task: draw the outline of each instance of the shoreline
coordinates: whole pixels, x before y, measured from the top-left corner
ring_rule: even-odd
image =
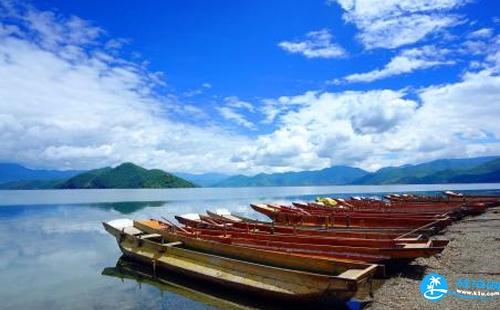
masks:
[[[500,206],[489,209],[481,215],[473,217],[469,216],[451,225],[441,234],[434,237],[436,239],[447,239],[451,240],[446,248],[439,256],[427,258],[419,258],[401,270],[395,271],[390,271],[390,278],[383,281],[382,285],[374,291],[373,298],[364,309],[374,310],[381,309],[494,309],[500,309],[500,296],[489,300],[465,299],[448,296],[437,302],[430,302],[422,297],[419,290],[420,281],[428,273],[435,272],[445,276],[450,289],[455,289],[455,281],[460,278],[479,279],[500,281]]]

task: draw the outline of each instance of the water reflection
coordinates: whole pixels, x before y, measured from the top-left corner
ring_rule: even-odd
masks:
[[[129,280],[136,283],[140,288],[144,285],[149,285],[159,289],[163,292],[171,292],[208,305],[220,308],[229,309],[249,309],[246,306],[231,302],[229,297],[225,299],[217,296],[217,292],[210,292],[209,287],[201,287],[194,282],[174,275],[163,273],[157,274],[156,279],[153,274],[152,269],[121,256],[118,260],[115,267],[110,267],[104,268],[101,274],[110,277],[118,278],[122,281]]]
[[[122,214],[131,214],[143,209],[148,208],[154,208],[166,206],[168,202],[162,201],[152,201],[148,202],[134,201],[128,202],[115,202],[107,203],[89,204],[89,206],[96,206],[100,208],[109,210],[113,210],[117,211]]]
[[[275,300],[249,294],[243,294],[239,291],[198,280],[171,273],[159,271],[155,274],[152,269],[144,265],[122,256],[118,260],[115,267],[108,267],[103,270],[101,274],[105,276],[117,278],[123,281],[131,281],[136,283],[140,288],[144,285],[154,287],[163,292],[168,292],[185,297],[203,304],[221,309],[302,309],[306,307],[309,309],[348,309],[352,310],[361,308],[361,302],[352,301],[348,303],[337,304],[303,304],[295,302],[293,304],[282,300]]]

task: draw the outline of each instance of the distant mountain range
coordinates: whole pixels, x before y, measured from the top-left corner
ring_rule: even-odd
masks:
[[[491,156],[489,157],[481,157],[461,159],[442,159],[414,165],[405,165],[397,167],[387,167],[371,173],[361,169],[347,166],[335,166],[321,170],[265,174],[263,173],[252,176],[239,175],[223,178],[225,175],[219,175],[217,179],[210,179],[210,174],[202,175],[204,184],[186,175],[187,179],[202,186],[225,187],[281,186],[310,186],[355,184],[364,185],[397,184],[475,183],[487,183],[500,182],[500,157]]]
[[[0,185],[0,188],[7,189],[100,189],[123,188],[175,188],[196,187],[193,183],[158,169],[148,170],[139,166],[129,163],[124,163],[114,168],[108,167],[87,171],[76,175],[66,179],[53,180],[22,180],[5,183]]]
[[[30,169],[14,163],[0,163],[0,183],[3,183],[24,180],[22,181],[35,180],[51,180],[68,178],[76,175],[84,171],[72,170],[38,170]]]
[[[242,175],[233,176],[216,184],[219,187],[237,187],[260,186],[305,186],[328,185],[348,184],[368,174],[368,172],[361,169],[345,166],[334,166],[326,169],[311,171],[293,172],[266,174],[259,174],[251,177]]]
[[[180,173],[173,173],[177,176],[184,179],[189,181],[197,185],[204,187],[213,187],[224,180],[225,180],[231,177],[231,175],[216,173],[193,174],[188,173],[184,173],[178,172]]]
[[[500,182],[500,156],[459,159],[442,159],[414,165],[407,165],[396,167],[387,167],[371,173],[361,169],[347,166],[335,166],[321,170],[264,174],[249,176],[240,175],[232,176],[217,173],[197,174],[181,173],[171,174],[158,169],[147,170],[131,163],[125,163],[114,168],[109,167],[82,172],[78,171],[37,170],[25,168],[15,164],[0,164],[0,178],[4,183],[0,185],[0,189],[55,189],[92,188],[156,188],[189,187],[201,186],[206,187],[241,187],[264,186],[311,186],[357,184],[365,185],[372,184],[412,184],[445,183],[487,183]]]
[[[479,158],[457,159],[442,159],[415,165],[406,165],[398,167],[391,167],[383,168],[373,173],[370,173],[353,182],[355,184],[414,184],[437,183],[467,183],[490,182],[500,182],[500,168],[499,161],[500,157],[477,157]]]

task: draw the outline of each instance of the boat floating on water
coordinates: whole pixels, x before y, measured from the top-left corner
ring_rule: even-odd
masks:
[[[158,270],[179,274],[270,297],[291,300],[331,300],[344,301],[354,296],[359,288],[370,284],[373,277],[385,277],[385,267],[396,261],[409,261],[419,257],[428,257],[442,253],[449,241],[429,238],[463,216],[480,214],[489,207],[500,204],[499,196],[468,196],[447,191],[443,197],[419,196],[411,194],[388,194],[385,199],[357,197],[342,199],[326,197],[312,202],[296,202],[291,205],[251,204],[252,209],[269,217],[272,221],[262,221],[233,214],[227,210],[207,211],[207,215],[189,214],[174,216],[184,226],[179,226],[167,220],[150,219],[135,221],[128,219],[120,219],[103,223],[105,230],[115,237],[122,252],[126,256],[151,267],[154,273]]]
[[[147,232],[138,228],[131,219],[118,219],[109,222],[103,223],[105,230],[115,237],[123,254],[143,263],[152,265],[154,270],[159,268],[192,277],[210,281],[234,288],[268,296],[290,299],[310,299],[317,300],[324,299],[347,300],[354,296],[360,285],[369,281],[379,267],[379,265],[359,264],[360,268],[350,268],[340,273],[331,272],[327,273],[312,272],[266,265],[204,252],[187,247],[182,241],[165,242],[165,238],[160,234]]]

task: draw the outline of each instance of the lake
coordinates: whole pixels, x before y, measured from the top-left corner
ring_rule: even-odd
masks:
[[[430,193],[444,190],[471,191],[483,193],[500,193],[500,184],[454,184],[448,185],[337,186],[318,187],[212,188],[147,190],[57,190],[35,191],[0,191],[0,297],[2,309],[159,309],[188,309],[268,307],[269,303],[251,298],[242,298],[243,294],[227,291],[188,279],[172,277],[168,283],[160,283],[149,279],[147,270],[143,270],[131,262],[119,260],[121,254],[115,240],[103,230],[101,222],[126,217],[136,219],[162,216],[172,220],[174,215],[192,212],[202,213],[207,209],[225,208],[245,216],[264,219],[249,208],[249,202],[287,202],[314,199],[318,194],[345,197],[355,194],[372,196],[390,192],[423,192]],[[351,308],[357,308],[356,303],[351,303]]]

